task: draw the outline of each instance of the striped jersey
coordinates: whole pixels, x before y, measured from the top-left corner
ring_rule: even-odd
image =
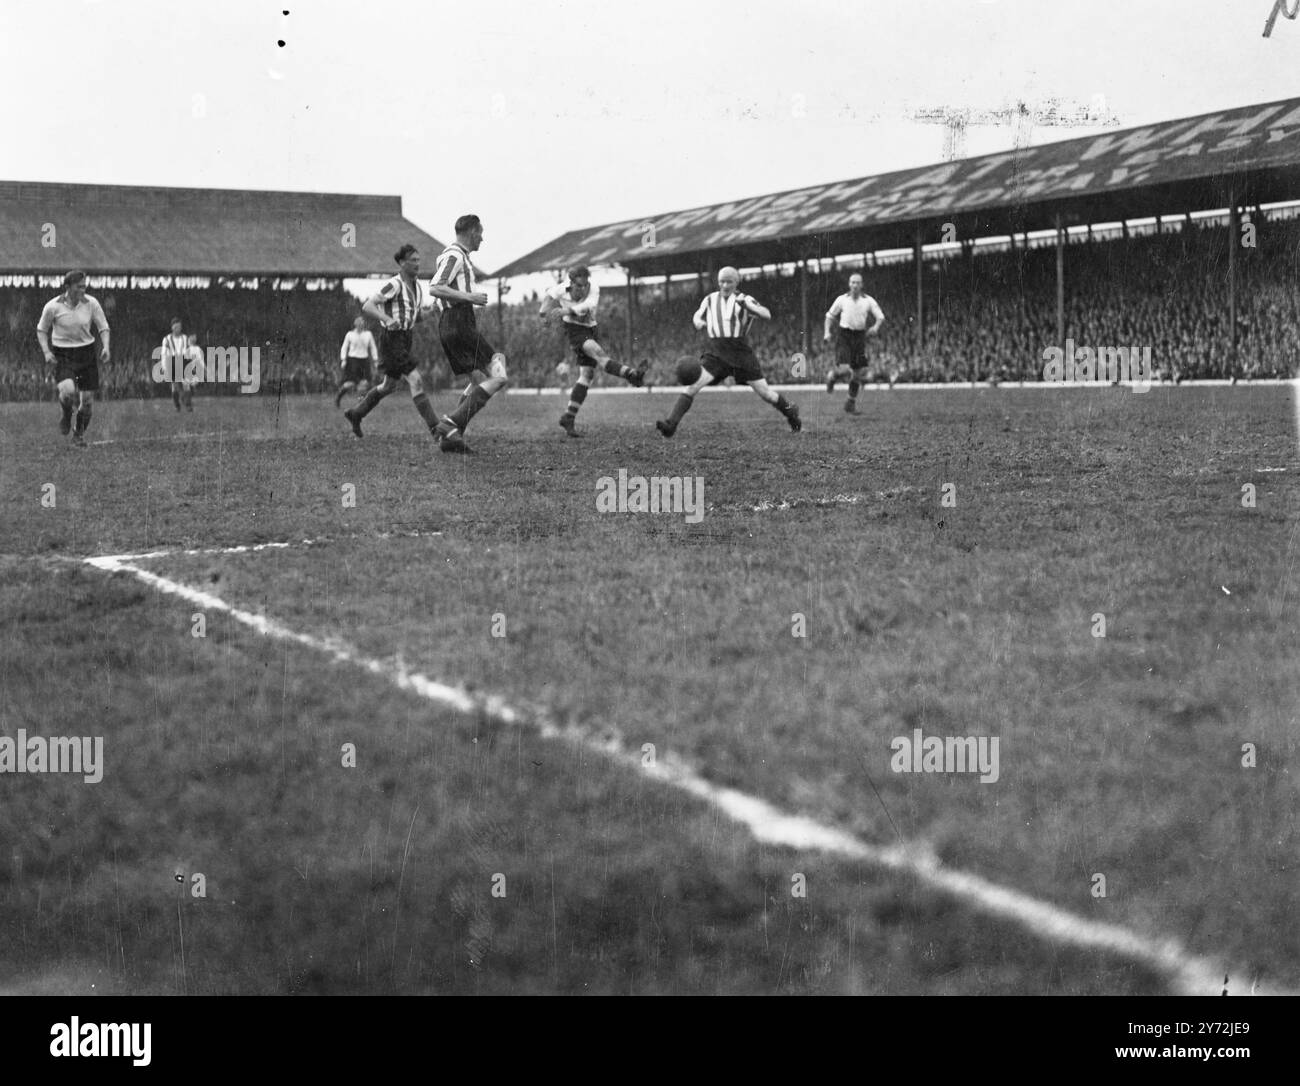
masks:
[[[871,296],[864,294],[855,300],[850,293],[845,293],[836,299],[826,315],[831,318],[838,318],[840,328],[856,331],[866,330],[869,316],[876,324],[884,320],[884,315],[878,304]]]
[[[594,283],[590,283],[586,296],[580,301],[575,301],[570,292],[572,284],[558,285],[547,290],[548,296],[557,301],[566,301],[570,303],[570,311],[563,314],[561,318],[563,323],[593,328],[597,325],[596,315],[599,299],[599,287]]]
[[[394,330],[410,330],[420,318],[420,311],[424,303],[424,291],[417,278],[408,284],[399,272],[384,283],[376,296],[379,300],[379,305]]]
[[[467,293],[474,293],[477,289],[475,282],[473,267],[467,251],[458,243],[451,243],[438,258],[432,284],[440,286],[445,286]],[[438,299],[439,307],[444,310],[456,307],[469,308],[469,303]]]
[[[175,359],[186,360],[189,345],[187,335],[183,333],[178,335],[167,335],[162,342],[162,360],[167,368],[167,372],[170,372]]]
[[[741,300],[749,297],[739,292],[735,292],[727,299],[720,290],[711,293],[703,300],[695,316],[706,320],[707,332],[710,338],[723,338],[744,339],[754,319],[753,315],[742,307]]]

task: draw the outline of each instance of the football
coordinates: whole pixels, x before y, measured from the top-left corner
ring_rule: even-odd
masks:
[[[684,355],[676,362],[676,376],[680,384],[687,386],[694,384],[701,374],[701,366],[698,360]]]

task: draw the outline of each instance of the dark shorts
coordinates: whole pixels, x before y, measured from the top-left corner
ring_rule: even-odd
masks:
[[[597,336],[597,330],[595,326],[584,326],[566,322],[562,322],[565,334],[571,346],[580,365],[585,366],[596,366],[596,361],[584,351],[583,346],[589,340],[594,340],[599,344]]]
[[[97,345],[92,343],[80,347],[70,348],[51,345],[51,350],[56,360],[55,377],[56,383],[69,379],[74,380],[77,389],[83,391],[94,391],[100,388],[97,360]]]
[[[731,375],[739,385],[764,378],[756,356],[748,343],[740,339],[723,339],[711,338],[707,350],[700,355],[703,368],[715,378],[715,382],[721,382]]]
[[[355,383],[368,382],[370,378],[369,357],[355,358],[349,357],[344,364],[342,381]]]
[[[465,376],[476,370],[487,371],[496,350],[478,331],[473,306],[452,306],[441,313],[439,329],[439,338],[454,376]]]
[[[836,345],[836,357],[837,365],[859,369],[868,365],[868,361],[865,355],[866,331],[857,331],[839,327]]]
[[[379,350],[380,361],[378,366],[385,375],[394,378],[401,378],[416,369],[417,363],[412,350],[412,332],[408,330],[383,330],[380,335]]]

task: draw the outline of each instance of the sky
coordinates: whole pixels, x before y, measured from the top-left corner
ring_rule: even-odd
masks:
[[[0,180],[16,180],[399,194],[406,218],[446,242],[458,214],[476,212],[486,225],[478,265],[492,271],[570,229],[939,161],[945,130],[908,120],[917,109],[944,106],[990,108],[1053,97],[1086,104],[1099,94],[1126,127],[1299,94],[1300,22],[1279,17],[1269,39],[1261,35],[1275,0],[848,0],[749,0],[716,4],[705,0],[495,0],[491,3],[198,0],[68,0],[52,5],[4,0],[0,5],[0,102],[5,102]],[[1010,147],[1009,128],[971,128],[968,154]],[[1034,131],[1035,143],[1083,134],[1059,127]]]

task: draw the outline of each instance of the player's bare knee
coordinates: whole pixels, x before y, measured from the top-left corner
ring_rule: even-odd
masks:
[[[411,394],[413,398],[422,394],[423,390],[423,384],[421,376],[418,371],[413,370],[407,376],[407,381]]]
[[[778,398],[778,394],[770,388],[765,379],[760,379],[749,383],[751,387],[757,395],[767,403],[775,403]]]
[[[66,379],[57,383],[58,396],[62,400],[70,400],[76,397],[75,381],[72,379]]]
[[[581,366],[579,370],[579,375],[576,382],[583,385],[589,385],[594,381],[595,375],[595,368],[590,366]]]

